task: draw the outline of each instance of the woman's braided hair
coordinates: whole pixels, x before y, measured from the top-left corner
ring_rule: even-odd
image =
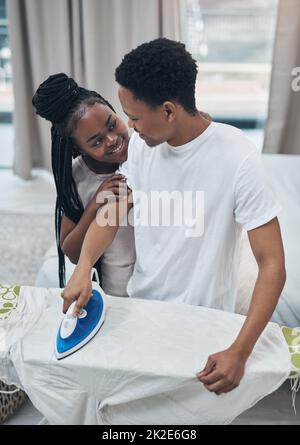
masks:
[[[108,106],[111,110],[115,112],[113,108],[102,96],[97,93],[78,86],[74,80],[63,73],[59,73],[51,76],[40,85],[35,94],[32,101],[34,107],[37,114],[52,123],[51,133],[52,141],[52,167],[57,193],[55,215],[55,225],[56,239],[59,261],[59,281],[60,287],[65,287],[65,261],[60,242],[61,223],[63,214],[75,223],[78,223],[84,210],[72,173],[72,159],[79,155],[72,137],[73,130],[75,129],[78,122],[85,113],[87,108],[99,103]]]

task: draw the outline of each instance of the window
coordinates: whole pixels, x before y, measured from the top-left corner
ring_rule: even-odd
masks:
[[[256,130],[256,134],[260,135],[257,145],[262,145],[263,135],[263,129],[267,116],[272,57],[277,15],[277,6],[278,0],[253,0],[246,2],[239,0],[185,0],[184,20],[185,26],[185,39],[187,47],[199,64],[199,74],[196,88],[197,104],[200,109],[208,111],[215,120],[230,123],[240,128]]]
[[[8,24],[6,6],[6,0],[0,0],[0,147],[0,167],[11,167],[13,162],[13,137],[12,114],[14,106],[12,80],[12,75],[11,52],[9,47],[8,30]]]

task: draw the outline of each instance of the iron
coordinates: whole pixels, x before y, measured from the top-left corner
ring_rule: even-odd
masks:
[[[106,309],[105,293],[101,288],[99,284],[99,277],[95,269],[93,269],[92,275],[96,274],[97,280],[98,282],[92,281],[92,295],[86,306],[82,310],[78,317],[73,316],[74,307],[76,303],[76,301],[71,304],[63,318],[57,335],[55,353],[58,360],[59,360],[68,356],[84,346],[96,335],[104,322]]]

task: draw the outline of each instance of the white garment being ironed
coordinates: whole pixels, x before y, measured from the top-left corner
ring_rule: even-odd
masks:
[[[54,354],[55,341],[60,321],[62,306],[59,289],[49,289],[22,287],[16,308],[7,319],[0,319],[0,380],[10,383],[16,383],[24,389],[37,409],[44,415],[50,424],[161,424],[228,424],[238,415],[275,390],[288,378],[290,370],[290,355],[282,333],[278,325],[271,323],[267,325],[247,363],[244,377],[239,387],[230,393],[219,396],[208,392],[194,375],[203,368],[210,354],[227,348],[233,341],[245,320],[243,316],[186,304],[109,297],[106,321],[96,336],[80,350],[70,356],[58,361]]]
[[[134,227],[130,226],[125,227],[119,227],[114,240],[102,256],[101,265],[101,276],[102,286],[106,293],[120,297],[127,296],[126,288],[133,271],[135,260]],[[73,175],[84,209],[88,205],[103,182],[112,176],[112,174],[97,174],[91,171],[85,163],[80,155],[73,162]]]
[[[126,176],[133,191],[136,258],[133,274],[129,282],[127,290],[130,297],[176,301],[234,312],[237,287],[239,248],[242,228],[248,231],[263,225],[277,216],[280,208],[274,199],[257,149],[240,130],[228,125],[212,122],[202,134],[185,145],[173,147],[165,143],[155,147],[149,147],[136,133],[131,137],[129,146],[128,159],[120,168],[121,173]],[[177,196],[177,200],[170,199],[170,209],[175,208],[174,201],[178,203],[176,211],[170,211],[172,224],[167,224],[169,215],[167,211],[169,204],[166,199],[160,207],[155,205],[160,192],[162,197],[169,193],[170,198]],[[150,207],[151,219],[144,217]],[[183,213],[182,224],[179,217]],[[180,209],[180,197],[183,210]],[[157,224],[152,224],[153,218]]]

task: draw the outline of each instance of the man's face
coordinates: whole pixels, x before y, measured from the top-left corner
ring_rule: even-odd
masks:
[[[169,122],[163,106],[157,106],[156,108],[152,108],[144,102],[135,98],[131,91],[121,86],[119,88],[119,98],[124,112],[128,117],[128,126],[134,129],[146,143],[148,146],[153,147],[169,140],[172,135],[172,126]]]

